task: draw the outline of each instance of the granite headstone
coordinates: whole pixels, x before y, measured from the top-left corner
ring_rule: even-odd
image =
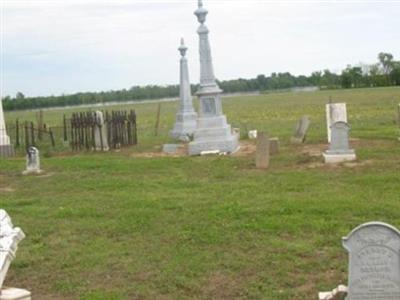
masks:
[[[300,144],[304,142],[306,138],[306,135],[308,131],[310,123],[310,120],[308,116],[303,116],[298,122],[296,126],[296,128],[293,137],[291,138],[291,142],[293,143]]]

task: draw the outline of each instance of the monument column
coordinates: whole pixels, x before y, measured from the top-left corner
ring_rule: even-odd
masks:
[[[231,127],[227,122],[226,117],[223,113],[221,101],[221,95],[222,91],[216,83],[212,61],[211,50],[208,36],[209,30],[205,25],[206,17],[208,12],[203,6],[202,0],[198,0],[198,9],[194,12],[200,25],[197,31],[199,38],[200,72],[200,87],[197,94],[200,99],[200,108],[197,128],[194,134],[194,140],[189,145],[189,155],[197,155],[204,151],[217,151],[231,153],[237,150],[238,146],[238,135],[232,133]]]
[[[189,141],[195,130],[197,126],[197,114],[193,107],[191,92],[191,87],[189,77],[188,62],[185,56],[188,48],[185,46],[183,38],[181,40],[181,45],[178,49],[181,55],[180,66],[180,104],[179,109],[176,115],[176,121],[173,129],[171,132],[171,136],[182,141]]]
[[[12,156],[14,152],[13,146],[10,143],[10,139],[6,131],[5,121],[2,103],[2,101],[0,98],[0,158],[5,157]]]

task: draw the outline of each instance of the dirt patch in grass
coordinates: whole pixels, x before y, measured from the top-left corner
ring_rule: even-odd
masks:
[[[240,282],[236,276],[225,274],[221,272],[214,272],[209,276],[207,284],[204,288],[203,292],[207,299],[235,299],[240,293]]]
[[[16,190],[10,187],[0,187],[0,193],[5,192],[3,193],[13,192]]]

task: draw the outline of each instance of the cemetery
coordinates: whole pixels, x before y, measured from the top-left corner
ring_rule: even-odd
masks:
[[[214,73],[214,67],[205,4],[200,0],[196,10],[198,49],[178,37],[175,57],[179,86],[179,99],[89,108],[70,107],[62,109],[5,111],[0,107],[0,300],[69,300],[196,299],[347,300],[400,300],[400,87],[367,88],[348,90],[312,90],[300,93],[291,91],[254,95],[224,95]],[[199,55],[200,81],[195,95],[191,92],[188,55]]]

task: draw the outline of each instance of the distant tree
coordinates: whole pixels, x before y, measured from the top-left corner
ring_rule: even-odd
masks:
[[[398,62],[394,62],[393,67],[393,68],[390,74],[391,80],[391,82],[395,85],[400,85],[400,61],[396,61]]]
[[[25,97],[25,95],[21,92],[17,92],[16,95],[16,97],[14,98],[19,99],[24,99]]]

